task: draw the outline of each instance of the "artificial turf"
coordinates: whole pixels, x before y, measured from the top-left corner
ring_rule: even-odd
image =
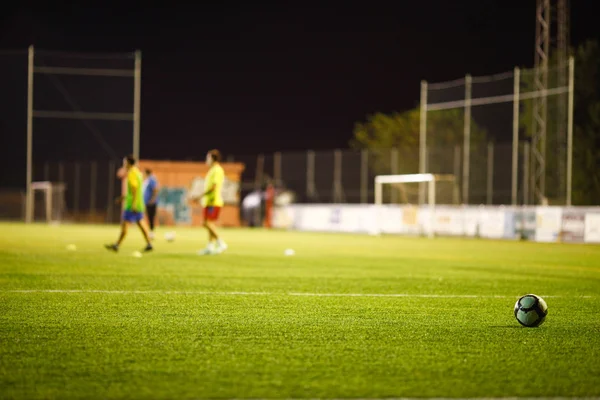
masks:
[[[600,397],[600,246],[491,241],[469,239],[386,237],[249,230],[224,230],[229,249],[223,255],[202,257],[195,254],[205,243],[205,235],[198,229],[178,228],[176,241],[168,243],[158,234],[154,252],[137,259],[131,253],[142,248],[141,235],[133,230],[118,254],[107,252],[102,245],[116,238],[116,226],[0,224],[0,399],[134,398],[161,399],[219,398],[371,398],[398,397]],[[513,307],[519,295],[536,293],[547,301],[550,315],[540,328],[522,328],[514,318]],[[286,248],[295,249],[296,256],[283,256]],[[76,251],[66,250],[74,243]]]

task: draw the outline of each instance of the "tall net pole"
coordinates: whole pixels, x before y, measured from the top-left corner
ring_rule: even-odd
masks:
[[[28,71],[27,94],[27,160],[26,177],[27,181],[26,186],[26,215],[25,217],[26,223],[31,223],[33,219],[33,208],[32,175],[33,165],[32,154],[33,122],[33,90],[34,68],[34,47],[29,45],[28,52]]]
[[[427,167],[427,116],[428,106],[427,104],[428,100],[427,96],[428,90],[428,84],[425,80],[421,81],[420,118],[419,163],[419,173],[423,174],[426,173]],[[424,204],[425,198],[425,186],[421,182],[419,185],[419,204]]]
[[[471,108],[472,104],[471,101],[472,79],[471,75],[466,75],[465,82],[465,93],[463,137],[464,141],[463,146],[463,171],[462,194],[463,204],[469,204],[469,193],[470,171],[470,157],[471,149],[470,151],[471,135]]]
[[[566,206],[572,206],[572,174],[573,152],[573,123],[574,101],[574,74],[575,64],[574,57],[569,57],[569,77],[568,108],[567,138],[567,162],[566,169],[567,167],[566,180]]]
[[[516,207],[517,203],[518,181],[519,142],[519,119],[520,111],[519,113],[520,90],[520,69],[517,67],[514,68],[513,99],[513,123],[512,127],[513,131],[512,152],[512,162],[511,185],[511,204]]]
[[[136,159],[139,159],[140,149],[140,122],[141,100],[141,51],[137,50],[134,55],[135,59],[134,64],[134,97],[133,120],[133,154]]]

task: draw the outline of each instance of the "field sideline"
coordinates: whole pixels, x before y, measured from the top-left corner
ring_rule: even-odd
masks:
[[[117,226],[0,224],[0,399],[97,398],[147,398],[154,399],[237,398],[305,399],[312,398],[411,398],[600,397],[600,246],[552,244],[465,239],[386,237],[249,230],[224,230],[230,249],[220,256],[197,257],[196,251],[205,246],[205,235],[198,229],[178,228],[176,241],[167,244],[159,232],[154,252],[137,259],[131,254],[143,246],[140,234],[133,229],[118,255],[104,250],[103,244],[115,241]],[[511,313],[516,299],[527,292],[544,296],[549,306],[548,320],[539,328],[521,328]],[[287,248],[295,249],[296,256],[283,256]]]

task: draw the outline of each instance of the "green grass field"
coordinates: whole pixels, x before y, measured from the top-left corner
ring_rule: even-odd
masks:
[[[404,397],[600,397],[600,246],[545,244],[457,239],[435,239],[236,230],[223,231],[231,249],[219,256],[199,257],[195,252],[205,245],[205,236],[199,229],[178,229],[176,242],[168,243],[158,237],[155,252],[136,259],[131,253],[143,247],[139,233],[133,230],[118,255],[105,251],[102,244],[115,240],[116,226],[32,226],[0,224],[0,399],[136,398],[160,399],[223,398],[367,398]],[[513,306],[519,295],[534,293],[546,298],[550,315],[540,328],[522,328],[513,317]],[[284,249],[293,248],[297,255],[285,258]],[[76,244],[76,252],[65,249],[68,244]]]

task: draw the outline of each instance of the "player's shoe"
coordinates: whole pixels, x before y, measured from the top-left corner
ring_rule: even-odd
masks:
[[[115,251],[113,252],[118,252],[118,246],[115,244],[106,244],[105,247],[108,250]]]
[[[147,244],[147,245],[143,250],[143,252],[149,252],[153,250],[153,246],[151,244]]]
[[[205,249],[198,251],[198,255],[210,255],[217,254],[216,249],[213,243],[209,243]]]
[[[215,250],[214,249],[206,248],[205,249],[198,251],[198,253],[196,254],[204,256],[207,255],[211,255],[216,254]]]
[[[149,232],[149,238],[150,240],[154,240],[155,239],[155,235],[154,232]]]
[[[215,250],[217,254],[223,253],[228,247],[226,243],[224,241],[220,240],[217,243],[216,249]]]

